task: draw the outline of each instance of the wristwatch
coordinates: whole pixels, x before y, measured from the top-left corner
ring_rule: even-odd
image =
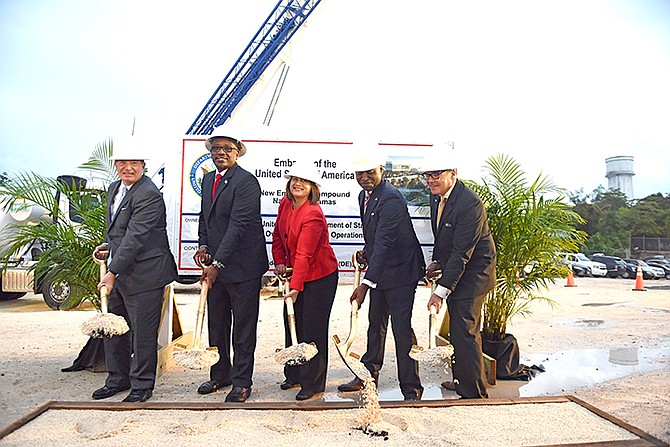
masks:
[[[213,259],[211,265],[215,267],[218,270],[220,270],[224,268],[224,266],[222,263],[215,259]]]

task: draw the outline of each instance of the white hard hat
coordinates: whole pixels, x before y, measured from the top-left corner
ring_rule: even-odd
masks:
[[[428,172],[452,170],[457,170],[459,166],[459,160],[454,150],[448,146],[440,145],[435,145],[429,149],[431,152],[424,156],[421,165],[421,172]]]
[[[230,136],[230,127],[226,125],[222,125],[215,128],[205,142],[205,145],[208,150],[211,150],[211,146],[212,142],[215,138],[225,138],[234,142],[238,146],[239,150],[239,157],[243,156],[246,152],[246,147],[242,141]]]
[[[353,170],[357,172],[362,172],[371,170],[381,166],[384,167],[385,163],[382,159],[382,156],[379,154],[357,154],[352,160]]]
[[[384,167],[385,163],[385,157],[380,148],[378,142],[370,140],[365,140],[354,143],[353,148],[354,154],[352,161],[353,170],[357,172],[362,172],[371,170],[381,166]]]
[[[385,157],[379,145],[379,141],[366,137],[354,142],[352,148],[354,155],[352,159],[352,166],[354,171],[359,172],[367,171],[385,165]]]
[[[290,179],[293,177],[297,177],[302,179],[307,180],[315,184],[320,187],[320,176],[318,171],[309,164],[296,164],[290,169],[289,173],[285,174],[284,178]]]
[[[128,137],[126,138],[113,139],[112,154],[110,158],[112,161],[121,160],[141,160],[145,161],[151,158],[144,145],[138,137]]]

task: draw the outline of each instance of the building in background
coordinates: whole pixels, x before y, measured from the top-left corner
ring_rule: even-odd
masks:
[[[613,157],[606,158],[606,176],[608,180],[608,189],[613,190],[617,189],[624,193],[628,200],[632,200],[634,198],[633,191],[633,179],[634,173],[633,166],[634,156],[615,156]]]

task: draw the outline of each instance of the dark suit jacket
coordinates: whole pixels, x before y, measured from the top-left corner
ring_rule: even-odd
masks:
[[[304,283],[320,279],[336,271],[338,266],[337,259],[329,242],[328,228],[326,220],[321,207],[307,202],[295,210],[292,209],[292,202],[285,196],[280,203],[272,240],[272,252],[275,265],[283,264],[294,269],[290,281],[290,288],[300,291],[304,291]]]
[[[405,200],[399,191],[384,179],[373,191],[368,203],[367,209],[364,213],[364,202],[365,190],[359,194],[359,202],[368,267],[364,277],[377,284],[377,289],[387,289],[414,283],[425,275],[425,264],[423,254],[409,215]]]
[[[440,196],[431,194],[430,201],[431,222],[435,241],[432,259],[441,261],[442,277],[438,280],[439,284],[451,290],[450,299],[469,298],[486,294],[494,287],[496,278],[495,272],[496,256],[494,240],[489,229],[485,207],[476,193],[458,179],[453,190],[447,200],[439,224],[436,220]]]
[[[213,202],[211,196],[216,170],[207,174],[203,177],[202,188],[201,210],[199,217],[199,244],[208,246],[212,257],[223,264],[224,268],[216,278],[228,282],[241,282],[262,276],[268,270],[268,260],[264,235],[260,213],[261,188],[256,177],[235,163],[226,172],[219,184]]]
[[[115,283],[123,293],[134,294],[163,287],[177,278],[177,270],[173,255],[170,251],[166,229],[166,209],[161,193],[150,179],[143,175],[129,190],[121,202],[113,219],[111,217],[112,202],[122,181],[116,181],[111,184],[108,191],[109,203],[107,209],[107,232],[105,240],[109,245],[112,258],[107,270],[119,275]]]

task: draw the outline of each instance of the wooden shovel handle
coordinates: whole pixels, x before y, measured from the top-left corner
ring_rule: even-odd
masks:
[[[435,332],[437,324],[437,320],[436,316],[437,314],[435,305],[430,307],[429,320],[429,349],[433,348],[435,344]]]
[[[100,308],[102,313],[104,314],[108,313],[108,290],[104,285],[100,290]],[[107,273],[106,264],[106,260],[98,259],[93,254],[93,261],[99,265],[99,270],[100,282],[103,278]]]
[[[354,288],[358,287],[361,283],[361,272],[362,270],[357,258],[357,253],[360,251],[355,251],[352,255],[352,262],[354,266]]]
[[[287,313],[287,318],[289,326],[290,333],[292,346],[296,346],[298,343],[297,338],[295,318],[294,308],[292,299],[289,297],[284,300],[286,305]]]
[[[349,335],[344,343],[345,351],[345,355],[347,355],[355,337],[357,331],[358,315],[358,302],[354,299],[351,303],[350,328]]]
[[[194,349],[199,350],[201,346],[201,341],[204,322],[204,319],[209,286],[208,288],[208,282],[204,281],[202,282],[201,287],[198,307],[197,312],[194,339]]]

